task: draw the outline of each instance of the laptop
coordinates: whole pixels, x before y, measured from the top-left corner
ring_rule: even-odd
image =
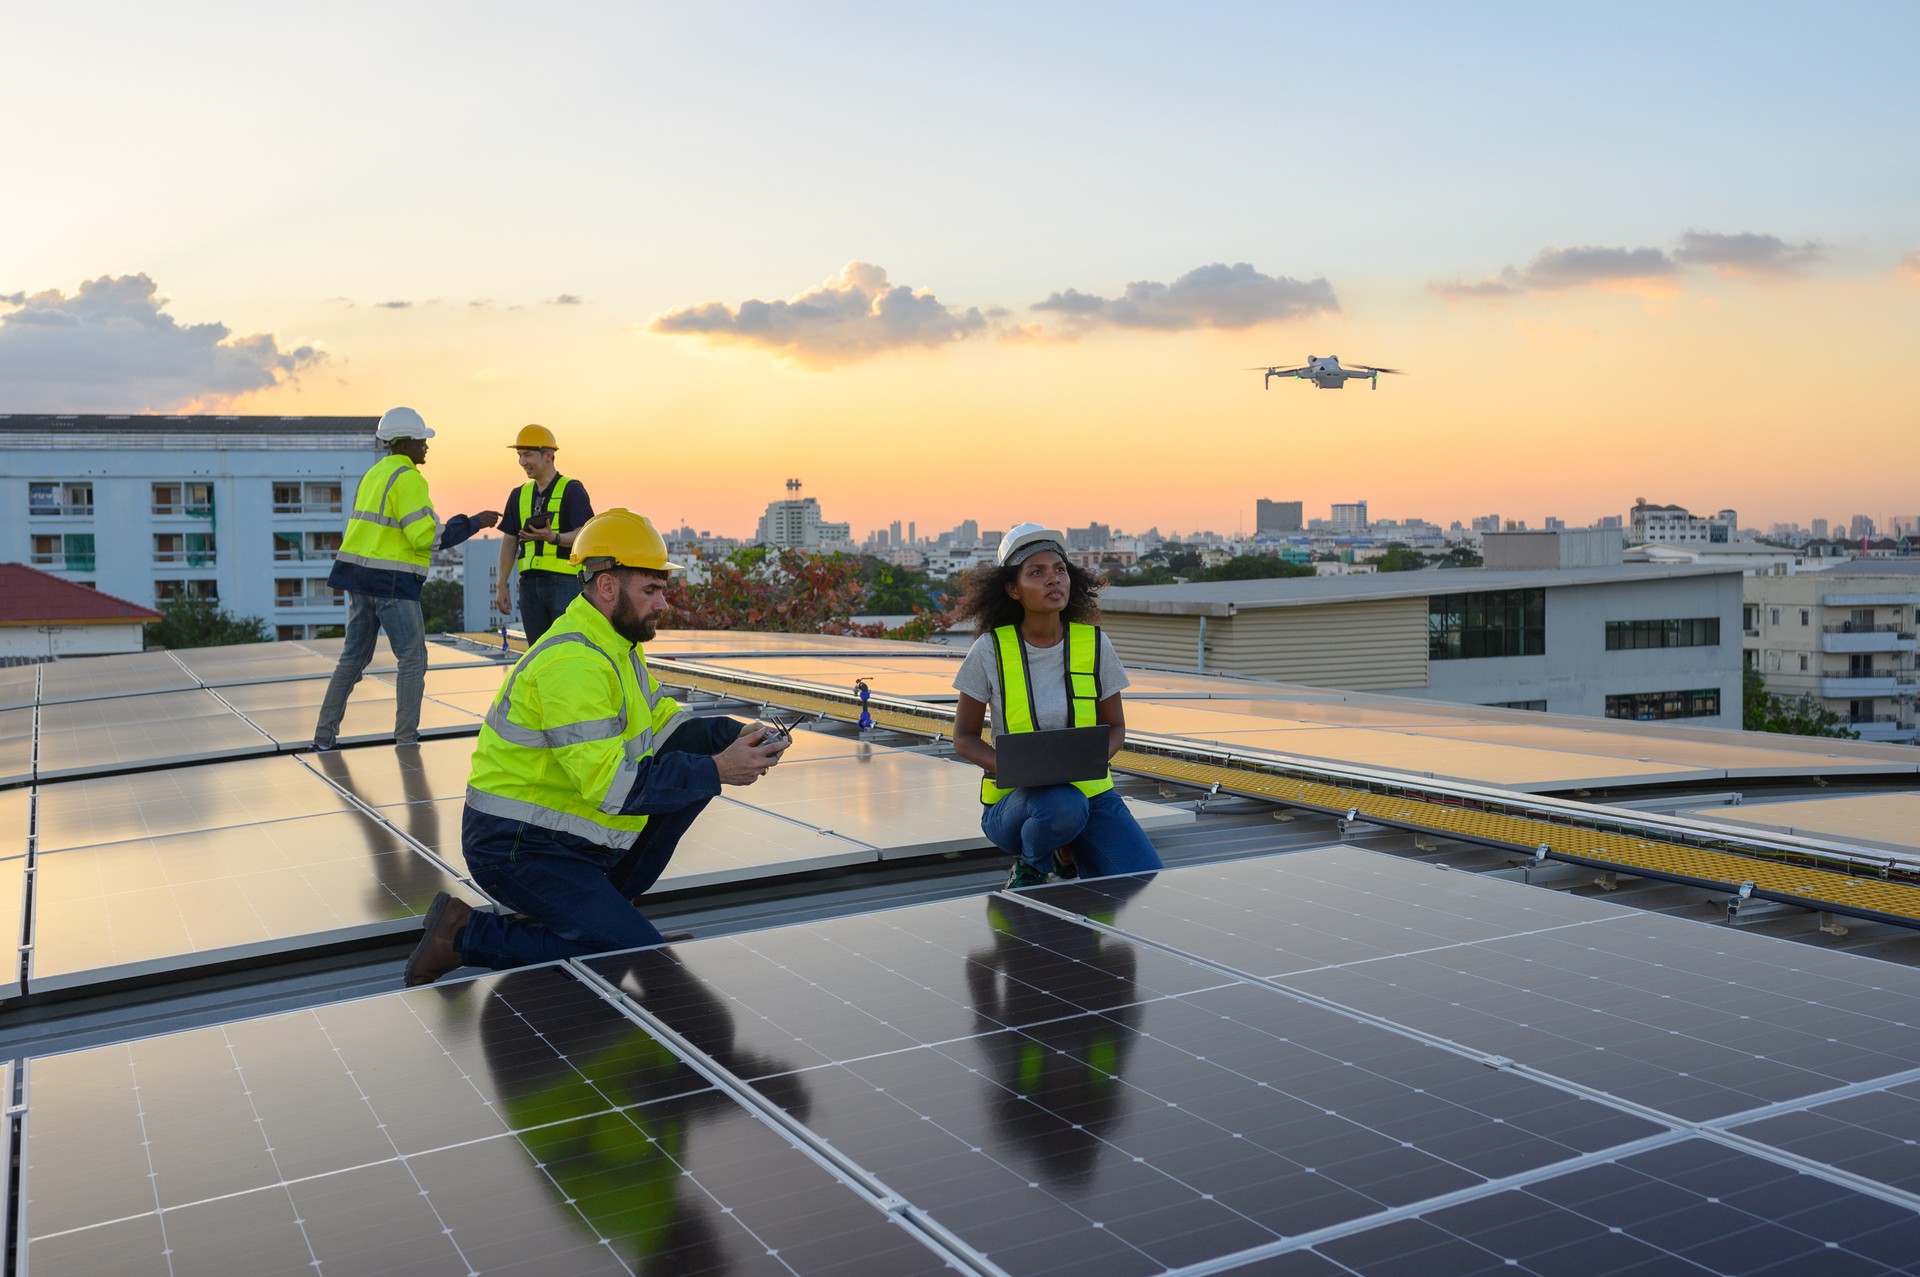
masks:
[[[1109,728],[1103,725],[1017,733],[996,734],[993,739],[997,765],[995,784],[1003,788],[1022,788],[1102,779],[1108,772]]]

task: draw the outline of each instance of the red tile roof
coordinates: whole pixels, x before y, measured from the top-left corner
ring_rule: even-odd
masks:
[[[150,622],[162,619],[159,612],[63,579],[18,563],[0,563],[0,626],[14,626],[116,622]]]

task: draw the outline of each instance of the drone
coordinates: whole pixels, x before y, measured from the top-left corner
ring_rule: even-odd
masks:
[[[1322,389],[1342,389],[1348,380],[1368,379],[1377,391],[1379,374],[1405,375],[1401,370],[1364,365],[1343,369],[1337,356],[1331,355],[1325,357],[1309,356],[1307,364],[1289,367],[1272,366],[1248,369],[1254,371],[1264,371],[1265,377],[1263,388],[1270,388],[1271,380],[1275,377],[1309,380]]]

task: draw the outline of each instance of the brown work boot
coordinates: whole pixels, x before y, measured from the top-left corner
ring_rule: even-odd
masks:
[[[423,919],[423,934],[404,967],[404,982],[408,987],[429,984],[464,964],[459,943],[473,911],[471,906],[441,891],[436,895]]]

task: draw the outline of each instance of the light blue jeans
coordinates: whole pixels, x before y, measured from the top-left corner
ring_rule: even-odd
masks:
[[[349,696],[371,660],[379,632],[384,631],[397,660],[397,698],[395,714],[395,744],[417,744],[427,658],[422,605],[418,600],[373,596],[349,591],[344,647],[326,692],[314,732],[314,746],[322,749],[333,748]]]
[[[1056,848],[1069,847],[1083,878],[1162,869],[1161,858],[1118,794],[1110,789],[1089,799],[1071,784],[1018,789],[983,809],[982,828],[987,837],[1002,850],[1019,857],[1040,873],[1051,873],[1054,868],[1053,853]]]

